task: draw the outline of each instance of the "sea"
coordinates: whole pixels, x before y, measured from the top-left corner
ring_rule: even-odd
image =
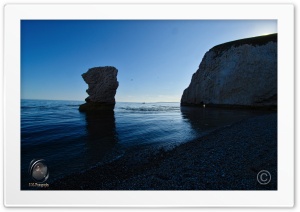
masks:
[[[35,159],[45,159],[49,170],[49,177],[46,183],[51,183],[58,179],[76,172],[82,172],[96,166],[113,161],[121,157],[129,151],[154,152],[161,149],[169,150],[183,143],[188,142],[205,135],[216,129],[227,126],[244,119],[258,115],[260,111],[223,109],[192,107],[181,107],[179,102],[160,102],[154,103],[134,102],[117,102],[114,111],[106,111],[99,113],[83,113],[78,110],[80,104],[85,103],[81,101],[42,100],[25,100],[21,99],[21,190],[27,190],[29,183],[34,182],[28,172],[30,162]]]

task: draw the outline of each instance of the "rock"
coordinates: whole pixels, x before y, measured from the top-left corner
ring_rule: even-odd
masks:
[[[193,75],[190,85],[184,91],[181,100],[181,105],[189,105],[223,106],[260,107],[277,108],[277,34],[270,34],[272,35],[262,36],[234,41],[222,44],[214,47],[207,52],[202,60],[197,71]]]
[[[103,67],[97,67],[89,69],[86,73],[82,74],[84,80],[88,85],[88,89],[85,91],[90,95],[85,99],[86,103],[79,106],[79,111],[94,111],[106,109],[114,109],[115,102],[115,98],[116,91],[118,87],[117,75],[118,71],[115,67],[109,66]]]

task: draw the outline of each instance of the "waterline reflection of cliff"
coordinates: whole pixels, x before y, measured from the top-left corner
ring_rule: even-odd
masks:
[[[224,127],[245,119],[258,115],[266,113],[262,111],[248,110],[239,110],[241,109],[235,110],[231,109],[213,108],[191,107],[183,106],[180,108],[181,112],[182,118],[190,123],[192,128],[197,131],[206,132],[222,127]]]

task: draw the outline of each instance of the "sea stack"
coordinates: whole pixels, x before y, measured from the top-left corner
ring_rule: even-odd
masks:
[[[201,106],[205,105],[206,107],[213,106],[262,108],[277,108],[277,34],[262,36],[238,40],[218,45],[210,49],[204,56],[197,71],[193,75],[190,85],[184,91],[181,100],[181,106]]]
[[[115,105],[115,95],[119,84],[117,80],[117,75],[118,71],[115,67],[109,66],[99,67],[90,68],[86,73],[82,74],[84,80],[88,85],[88,89],[85,91],[90,95],[85,99],[86,103],[79,106],[79,110],[83,112],[90,111],[109,110],[113,110]]]

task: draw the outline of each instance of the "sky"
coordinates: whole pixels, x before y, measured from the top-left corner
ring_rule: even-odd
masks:
[[[75,100],[84,100],[88,95],[85,90],[89,87],[80,76],[90,68],[101,66],[115,66],[118,70],[118,76],[119,86],[115,97],[117,102],[180,102],[183,91],[190,83],[192,76],[196,71],[205,53],[215,45],[239,39],[275,33],[277,32],[277,20],[272,20],[21,20],[21,99]]]

